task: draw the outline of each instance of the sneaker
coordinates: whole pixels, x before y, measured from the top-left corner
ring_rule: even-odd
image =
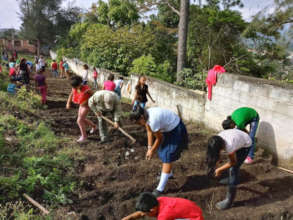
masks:
[[[159,197],[162,193],[162,192],[156,189],[151,193],[156,197]]]
[[[103,138],[105,139],[100,139],[102,140],[98,143],[100,144],[104,144],[108,142],[109,142],[109,138]]]
[[[253,163],[253,159],[250,159],[252,158],[248,156],[245,160],[244,163],[247,164],[252,164]]]
[[[92,134],[96,132],[97,128],[96,126],[94,127],[90,130],[90,134]]]
[[[85,143],[87,140],[88,139],[82,136],[76,141],[79,143]]]

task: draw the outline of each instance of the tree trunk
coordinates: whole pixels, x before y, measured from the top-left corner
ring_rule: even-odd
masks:
[[[179,73],[183,70],[186,60],[187,40],[188,27],[189,7],[189,0],[181,0],[180,3],[180,17],[178,35],[178,39],[179,37],[178,43],[177,62],[177,82],[180,82],[182,79],[182,75],[181,77]]]

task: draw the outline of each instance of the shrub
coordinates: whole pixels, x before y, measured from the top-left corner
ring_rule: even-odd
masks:
[[[171,66],[169,62],[167,60],[163,63],[158,65],[155,63],[155,59],[149,54],[150,55],[144,56],[144,55],[136,59],[132,62],[133,67],[131,68],[130,72],[136,74],[142,75],[146,75],[161,79],[170,82],[172,82],[173,78],[171,74]]]

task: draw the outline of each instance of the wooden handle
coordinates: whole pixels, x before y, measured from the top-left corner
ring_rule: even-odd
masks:
[[[286,169],[282,167],[276,167],[279,169],[287,172],[293,174],[293,171],[288,169]]]
[[[23,196],[31,203],[38,208],[46,215],[50,214],[48,213],[50,212],[46,209],[36,201],[26,194],[24,192]]]
[[[136,142],[136,139],[134,138],[130,135],[124,130],[120,127],[118,127],[118,130],[122,131],[120,132],[122,133],[127,137],[134,143]],[[101,118],[113,126],[114,126],[114,122],[112,121],[106,117],[105,116],[101,116]]]

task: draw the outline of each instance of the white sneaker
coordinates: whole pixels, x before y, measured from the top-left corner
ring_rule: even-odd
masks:
[[[85,143],[87,140],[88,139],[82,136],[76,141],[79,143]]]
[[[92,134],[96,132],[97,128],[98,127],[94,127],[90,130],[90,134]]]

